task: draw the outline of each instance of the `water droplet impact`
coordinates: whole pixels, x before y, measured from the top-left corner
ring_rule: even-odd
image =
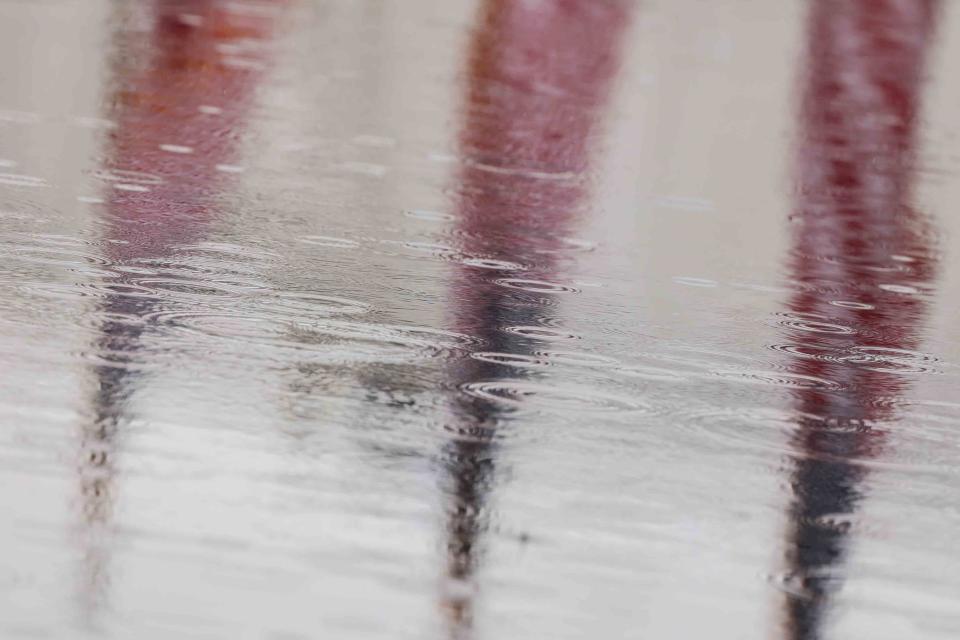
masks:
[[[850,301],[832,300],[829,304],[842,308],[858,310],[869,310],[875,308],[873,305],[865,303]]]
[[[919,293],[919,290],[913,286],[896,284],[878,284],[878,288],[888,292],[897,293],[907,295],[913,295]]]
[[[593,251],[599,246],[596,242],[580,238],[567,237],[560,239],[566,247],[574,251],[587,252]]]
[[[447,213],[425,210],[408,210],[403,213],[408,217],[420,220],[434,222],[450,222],[455,220],[455,216]]]
[[[420,252],[441,255],[450,255],[456,252],[451,247],[444,245],[433,243],[414,241],[404,241],[402,244],[405,248]]]
[[[776,351],[788,354],[790,357],[836,363],[840,361],[834,349],[820,347],[802,344],[798,345],[788,344],[774,344],[769,347]]]
[[[513,176],[535,180],[540,180],[562,182],[572,182],[579,178],[580,174],[576,172],[566,171],[555,172],[543,171],[527,167],[515,167],[495,165],[477,161],[470,159],[463,159],[463,164],[477,170],[493,174],[508,176]]]
[[[523,368],[530,367],[563,366],[584,367],[611,367],[619,364],[616,359],[599,355],[580,352],[554,351],[537,351],[531,354],[521,354],[490,352],[475,352],[470,355],[474,359],[490,363]]]
[[[776,371],[734,371],[715,371],[713,374],[728,380],[752,384],[801,388],[808,389],[839,389],[840,385],[816,376]]]
[[[793,437],[800,429],[827,434],[845,434],[869,431],[870,425],[861,420],[840,420],[783,409],[742,405],[735,407],[698,407],[681,411],[675,416],[675,424],[689,434],[698,443],[703,444],[705,438],[726,450],[739,452],[750,451],[769,459],[770,453],[809,457],[817,456],[822,452],[799,445]]]
[[[358,242],[350,239],[316,235],[302,236],[299,242],[310,245],[316,246],[342,248],[354,248],[360,245]]]
[[[42,178],[33,176],[8,173],[0,173],[0,185],[19,187],[46,187],[50,185]]]
[[[112,169],[110,170],[101,170],[94,173],[94,176],[98,179],[107,182],[115,182],[127,184],[149,185],[158,185],[163,183],[163,179],[156,175],[138,171],[118,169]]]
[[[182,13],[178,14],[177,18],[181,23],[191,27],[199,27],[203,25],[204,21],[203,17],[201,15]]]
[[[192,154],[194,150],[189,146],[173,144],[160,144],[158,149],[168,152],[178,154]]]
[[[563,351],[538,351],[533,354],[541,358],[546,358],[549,362],[559,365],[581,366],[588,367],[612,367],[620,364],[616,358],[595,354],[583,352]]]
[[[855,346],[845,353],[836,357],[839,362],[858,365],[867,370],[896,374],[914,374],[935,373],[939,371],[931,365],[940,361],[935,357],[912,350],[886,347],[862,346]]]
[[[854,329],[850,327],[836,323],[821,320],[819,316],[808,314],[783,313],[778,315],[785,317],[778,323],[782,326],[806,332],[817,333],[847,335],[857,333]]]
[[[370,311],[371,306],[363,302],[346,298],[309,292],[281,291],[272,291],[259,301],[265,308],[264,314],[273,315],[292,312],[297,314],[297,318],[287,318],[291,321],[308,321],[312,318],[330,314],[341,315],[353,315],[364,314]]]
[[[527,326],[522,325],[503,327],[505,332],[518,335],[535,340],[548,341],[556,341],[577,340],[581,339],[581,336],[561,329],[542,326]]]
[[[574,287],[560,284],[536,280],[509,278],[496,279],[494,283],[507,288],[521,290],[534,293],[549,293],[553,294],[568,293],[578,293],[581,291]]]
[[[524,269],[522,265],[513,262],[498,260],[478,258],[468,258],[461,260],[461,264],[484,269],[507,271],[520,271]]]
[[[495,364],[499,364],[507,366],[530,367],[541,367],[550,365],[549,360],[538,357],[534,355],[504,353],[489,352],[475,352],[471,354],[471,358],[481,361]]]
[[[91,244],[71,236],[48,234],[7,234],[0,237],[0,255],[7,261],[66,267],[81,267],[89,265],[105,266],[110,263],[97,252],[91,249]]]
[[[543,383],[505,379],[499,380],[466,383],[460,387],[466,393],[471,396],[496,403],[506,408],[518,410],[525,409],[555,413],[640,413],[649,411],[649,407],[633,399],[610,394],[583,386],[554,385]]]
[[[117,183],[112,186],[117,190],[131,192],[139,192],[141,193],[150,191],[150,188],[144,185],[140,184],[135,184]]]

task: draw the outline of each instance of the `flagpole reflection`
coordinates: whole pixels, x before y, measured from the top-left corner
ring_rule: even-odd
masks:
[[[924,288],[933,280],[935,267],[926,220],[909,205],[923,74],[937,7],[936,0],[854,1],[815,0],[810,7],[804,86],[801,100],[793,238],[789,266],[796,291],[785,314],[792,371],[831,382],[831,387],[810,386],[797,392],[798,425],[792,438],[791,500],[786,548],[784,630],[788,639],[809,640],[823,637],[832,597],[842,583],[855,514],[864,495],[867,462],[883,454],[885,426],[896,418],[892,405],[905,392],[904,361],[918,345],[920,327],[925,311]]]
[[[102,242],[113,273],[98,288],[103,292],[95,314],[98,320],[91,356],[93,383],[90,414],[80,433],[79,479],[84,557],[81,602],[89,623],[94,623],[97,611],[105,604],[109,579],[110,533],[113,525],[118,439],[131,414],[129,401],[149,361],[144,340],[150,332],[151,315],[162,302],[139,282],[152,270],[144,263],[170,257],[178,247],[201,240],[216,210],[214,199],[228,184],[240,136],[265,65],[263,49],[273,27],[275,5],[220,2],[216,0],[155,0],[151,5],[125,6],[113,16],[117,27],[108,110],[113,126],[99,178],[108,184],[102,204]],[[130,27],[139,20],[149,25],[146,34]]]
[[[482,3],[468,52],[464,123],[460,133],[460,169],[455,195],[458,224],[455,235],[461,251],[472,259],[458,265],[450,292],[456,330],[479,338],[489,353],[532,354],[536,342],[505,330],[511,327],[540,325],[551,320],[553,305],[536,294],[527,295],[497,282],[501,277],[550,282],[562,277],[562,262],[570,246],[564,241],[586,203],[590,151],[617,65],[618,43],[629,17],[629,4],[618,0],[587,2],[572,0],[525,1],[519,0],[487,0]],[[472,636],[476,579],[484,535],[489,526],[490,497],[495,481],[498,442],[504,411],[494,402],[461,394],[452,408],[450,435],[441,455],[446,499],[445,540],[446,567],[441,602],[449,637],[462,639]],[[453,385],[517,378],[519,370],[475,358],[458,362],[450,373]]]

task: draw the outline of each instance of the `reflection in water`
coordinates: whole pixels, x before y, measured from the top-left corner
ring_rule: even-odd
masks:
[[[457,190],[458,227],[456,235],[466,254],[473,257],[458,268],[450,294],[455,306],[455,330],[480,337],[487,352],[528,355],[537,341],[504,330],[509,327],[549,324],[553,302],[543,285],[510,287],[496,282],[499,277],[551,282],[558,280],[563,254],[573,246],[563,240],[585,197],[589,150],[616,65],[617,44],[628,17],[628,6],[620,1],[582,2],[570,0],[531,3],[520,0],[488,0],[483,3],[468,54],[468,80],[460,142],[462,163]],[[489,524],[488,498],[494,479],[497,433],[504,411],[488,400],[460,397],[454,409],[452,434],[444,450],[445,490],[450,498],[446,518],[447,578],[442,603],[451,638],[467,637],[471,633],[474,583],[482,534]],[[493,362],[470,359],[460,362],[451,374],[455,385],[515,376],[516,370]]]
[[[934,0],[836,2],[817,0],[810,10],[805,88],[802,105],[794,243],[790,264],[797,291],[790,303],[789,321],[793,371],[839,383],[840,391],[809,388],[798,392],[799,425],[793,439],[797,453],[791,480],[794,497],[790,512],[785,630],[796,640],[822,638],[825,612],[840,581],[854,513],[863,491],[864,461],[878,455],[884,439],[878,426],[895,418],[890,405],[904,390],[904,377],[918,342],[918,326],[924,312],[923,289],[933,278],[933,258],[923,217],[908,206],[920,87],[936,8]]]
[[[100,320],[93,354],[95,383],[91,415],[81,434],[80,484],[85,544],[83,599],[86,614],[94,615],[105,595],[116,451],[118,431],[129,414],[127,403],[146,363],[143,338],[151,314],[161,303],[137,282],[147,273],[156,277],[156,268],[180,246],[200,240],[215,208],[213,202],[227,174],[237,171],[229,162],[235,154],[239,135],[263,66],[261,49],[274,21],[269,6],[199,0],[192,2],[159,1],[135,8],[134,15],[119,16],[110,114],[114,124],[103,168],[96,176],[110,185],[103,204],[103,243],[114,272],[101,286]],[[150,27],[146,37],[125,20],[146,22]]]

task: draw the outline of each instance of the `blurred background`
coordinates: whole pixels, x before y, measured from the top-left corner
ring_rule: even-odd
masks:
[[[960,400],[954,395],[960,372],[960,220],[950,212],[960,196],[960,83],[949,64],[960,57],[960,10],[937,0],[454,0],[0,0],[0,510],[0,638],[489,639],[497,638],[938,639],[960,634],[960,508]]]

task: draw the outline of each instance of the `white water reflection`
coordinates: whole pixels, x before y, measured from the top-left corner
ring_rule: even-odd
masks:
[[[9,516],[0,531],[0,637],[500,638],[665,637],[952,637],[960,627],[955,530],[959,409],[953,398],[960,353],[955,317],[957,222],[949,214],[956,163],[954,49],[960,46],[960,18],[943,5],[926,47],[927,72],[901,74],[916,82],[911,204],[930,222],[921,238],[896,228],[871,199],[852,242],[879,237],[870,250],[829,251],[805,240],[803,208],[839,212],[835,200],[799,195],[789,186],[798,149],[814,173],[831,159],[817,144],[804,148],[797,103],[810,77],[830,80],[809,54],[826,41],[811,32],[807,5],[544,1],[422,2],[147,0],[106,3],[0,1],[0,332],[1,504]],[[801,532],[815,529],[843,543],[842,558],[790,568]],[[852,446],[824,474],[803,434]],[[857,496],[801,519],[805,496],[836,497],[841,484]],[[875,155],[879,194],[891,170],[889,144]],[[902,38],[910,26],[892,17],[891,34]],[[880,432],[883,446],[866,447],[864,434]],[[789,611],[816,624],[789,626]],[[908,0],[897,11],[933,3]]]

